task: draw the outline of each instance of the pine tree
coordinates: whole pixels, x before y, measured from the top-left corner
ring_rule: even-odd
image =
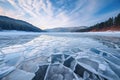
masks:
[[[117,17],[115,17],[114,22],[115,26],[120,26],[120,15],[119,13]]]
[[[109,27],[112,26],[113,26],[113,18],[109,18],[107,22]]]

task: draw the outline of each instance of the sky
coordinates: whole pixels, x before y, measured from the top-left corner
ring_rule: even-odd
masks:
[[[47,29],[59,27],[69,27],[90,26],[95,24],[106,20],[110,17],[114,17],[115,16],[119,13],[120,13],[120,0],[0,0],[0,15],[11,17],[17,19],[23,20],[28,22],[42,29]]]

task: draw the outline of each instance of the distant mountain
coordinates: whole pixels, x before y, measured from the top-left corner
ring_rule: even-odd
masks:
[[[75,32],[77,30],[84,29],[88,28],[85,26],[81,26],[79,27],[61,27],[57,28],[47,29],[44,31],[51,32]]]
[[[120,31],[120,12],[116,17],[112,18],[114,17],[107,19],[109,20],[103,21],[105,22],[98,23],[85,29],[79,29],[75,32],[91,32],[104,31]]]
[[[43,31],[42,30],[36,27],[29,23],[24,21],[11,18],[4,16],[0,16],[0,30],[12,30],[25,31],[39,32]]]

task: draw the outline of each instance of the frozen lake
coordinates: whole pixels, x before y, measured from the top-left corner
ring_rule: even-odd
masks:
[[[107,32],[101,33],[103,32],[93,33],[18,33],[16,34],[12,33],[6,34],[1,32],[0,37],[0,79],[3,80],[91,80],[89,79],[96,80],[120,80],[120,32]]]

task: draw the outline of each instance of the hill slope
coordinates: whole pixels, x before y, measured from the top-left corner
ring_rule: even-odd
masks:
[[[76,30],[88,28],[85,26],[81,26],[79,27],[62,27],[50,29],[46,29],[45,31],[50,32],[75,32]]]
[[[11,18],[4,16],[0,16],[0,30],[12,30],[25,31],[30,31],[37,32],[41,32],[42,30],[36,27],[29,23],[24,21]]]
[[[76,30],[76,32],[86,32],[90,31],[94,32],[101,31],[120,31],[120,12],[116,17],[112,18],[110,18],[107,20],[103,22],[99,23],[96,24],[85,29]]]

